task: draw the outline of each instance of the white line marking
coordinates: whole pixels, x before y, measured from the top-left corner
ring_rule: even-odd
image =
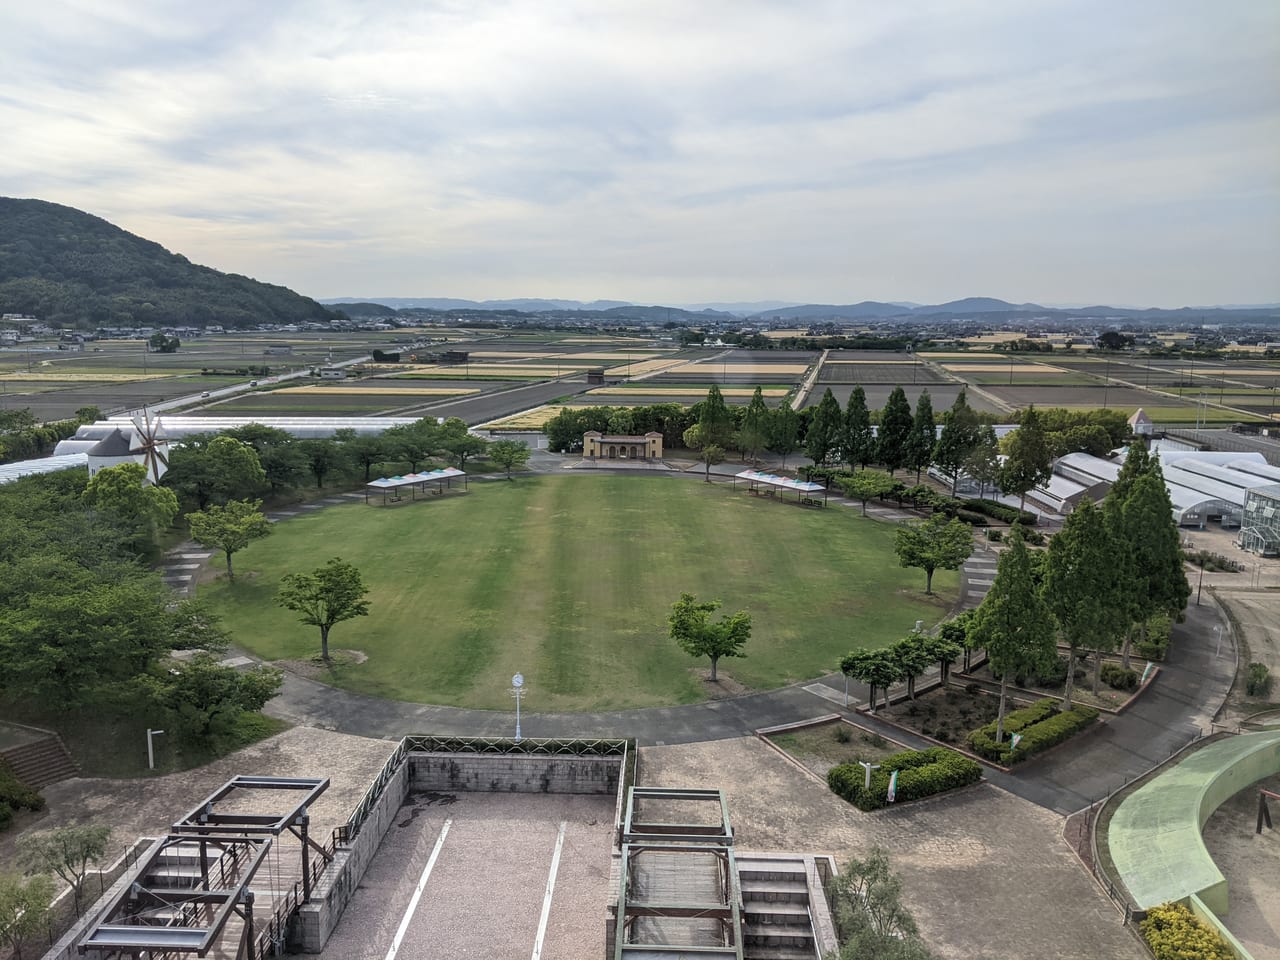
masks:
[[[562,821],[560,825],[544,896],[544,900],[537,934],[530,960],[540,960],[542,952],[556,878],[567,826],[567,821]]]
[[[175,555],[177,559],[188,560],[200,560],[207,559],[214,555],[211,553],[183,553]]]
[[[805,691],[829,701],[844,706],[845,704],[845,697],[843,692],[821,683],[814,683],[802,687]],[[854,703],[853,698],[849,703]]]
[[[182,570],[199,569],[202,565],[199,563],[183,563],[179,564],[168,564],[169,569]]]
[[[418,882],[414,893],[407,907],[392,944],[383,960],[394,960],[401,946],[408,927],[412,919],[429,876],[433,869],[452,823],[451,819],[445,821],[432,852]]]
[[[969,580],[970,585],[987,586],[989,587],[993,585],[993,580],[987,579],[978,579],[974,578]]]

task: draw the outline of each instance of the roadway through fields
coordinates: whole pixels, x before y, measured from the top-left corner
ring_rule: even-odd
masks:
[[[484,958],[488,960],[574,960],[603,954],[614,801],[612,796],[479,793],[433,794],[412,795],[396,817],[335,933],[320,956],[331,960],[423,960],[429,957]]]

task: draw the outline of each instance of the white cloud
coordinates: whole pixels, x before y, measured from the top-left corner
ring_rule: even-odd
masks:
[[[1273,264],[1280,259],[1280,8],[1247,0],[1110,3],[788,3],[751,0],[652,2],[223,3],[197,8],[160,2],[52,2],[6,13],[11,29],[0,31],[0,121],[13,148],[0,152],[0,180],[9,192],[73,204],[211,265],[284,283],[311,295],[606,296],[650,301],[781,297],[818,301],[995,294],[1012,298],[1166,303],[1280,299]]]

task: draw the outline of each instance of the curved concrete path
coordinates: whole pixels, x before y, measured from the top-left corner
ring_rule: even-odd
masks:
[[[1028,767],[1010,775],[987,769],[986,778],[1017,795],[1064,815],[1080,810],[1148,770],[1209,729],[1214,714],[1228,693],[1235,670],[1234,638],[1215,606],[1189,606],[1185,623],[1175,626],[1170,655],[1157,679],[1132,708]],[[528,737],[634,737],[642,745],[699,742],[743,736],[763,727],[808,720],[831,712],[855,716],[844,708],[844,677],[837,673],[770,691],[691,705],[574,714],[524,713],[521,732]],[[286,672],[281,692],[264,711],[292,723],[370,737],[398,739],[409,732],[501,737],[515,734],[512,713],[385,700],[343,690]],[[995,554],[980,543],[962,572],[960,607],[977,606],[995,575]],[[218,560],[190,542],[172,550],[165,562],[166,580],[184,593],[195,578],[189,565]],[[361,492],[268,513],[272,520],[281,520],[330,505],[364,500]],[[855,720],[911,747],[933,745],[863,714]],[[914,514],[885,505],[871,505],[867,515],[887,520],[916,518]],[[849,707],[867,702],[868,691],[859,684],[849,683]],[[833,496],[831,509],[859,509],[861,505]],[[558,471],[544,451],[538,472]],[[1214,627],[1224,626],[1222,647],[1215,650]],[[727,482],[737,470],[712,473]],[[248,657],[234,656],[228,663],[251,663]],[[702,481],[701,467],[689,479]]]

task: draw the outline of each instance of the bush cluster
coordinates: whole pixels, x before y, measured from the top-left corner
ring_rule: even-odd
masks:
[[[1266,696],[1269,692],[1271,685],[1271,678],[1269,674],[1269,668],[1264,664],[1255,662],[1248,665],[1246,679],[1246,692],[1248,696]]]
[[[1038,674],[1021,672],[1014,674],[1011,678],[1015,686],[1024,687],[1031,687],[1038,686],[1052,688],[1064,686],[1068,668],[1068,657],[1059,655]],[[1084,678],[1087,672],[1078,662],[1074,669],[1074,679],[1078,681]],[[1001,680],[1001,672],[992,667],[991,672],[994,679]]]
[[[1114,689],[1125,691],[1135,690],[1139,684],[1140,676],[1137,671],[1112,663],[1103,663],[1100,669],[1101,680]]]
[[[997,725],[994,721],[971,732],[967,738],[971,747],[978,755],[1005,765],[1022,761],[1035,754],[1064,741],[1096,721],[1100,711],[1091,707],[1076,704],[1070,711],[1060,712],[1058,702],[1051,698],[1044,698],[1027,707],[1008,713],[1004,720],[1004,734],[1020,733],[1022,737],[1016,752],[1011,750],[1009,738],[998,744],[995,739]]]
[[[828,785],[833,792],[864,811],[876,810],[888,805],[887,794],[891,773],[899,770],[895,803],[916,800],[978,781],[982,776],[981,765],[966,757],[940,746],[921,751],[907,750],[890,756],[881,761],[880,769],[873,771],[869,790],[865,786],[865,770],[856,764],[840,764],[828,772]]]
[[[1217,932],[1194,916],[1184,904],[1168,903],[1150,910],[1140,926],[1141,931],[1157,960],[1185,960],[1192,957],[1198,960],[1233,960],[1235,955],[1227,943]]]
[[[1017,508],[993,500],[976,498],[963,500],[963,506],[967,509],[1009,524],[1019,523],[1026,528],[1035,525],[1038,519],[1036,514],[1028,511],[1022,511]]]
[[[33,811],[43,810],[45,805],[44,798],[34,789],[19,780],[7,763],[0,759],[0,829],[7,827],[16,810],[25,809]]]

